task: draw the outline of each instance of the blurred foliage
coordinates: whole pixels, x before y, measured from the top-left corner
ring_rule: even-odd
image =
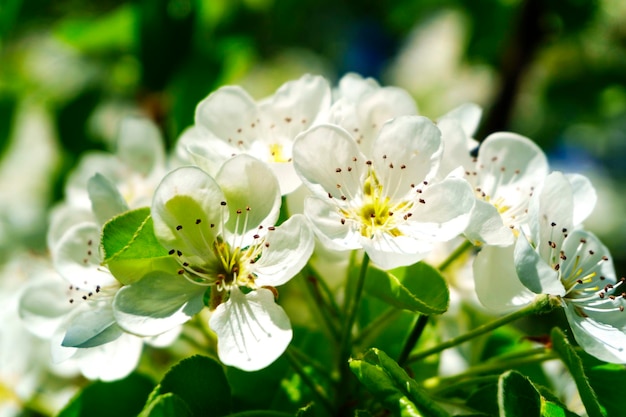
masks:
[[[26,101],[40,103],[52,116],[61,159],[50,181],[53,191],[49,204],[62,198],[65,177],[83,151],[110,148],[119,119],[126,114],[143,113],[162,126],[169,148],[193,119],[195,104],[219,85],[238,82],[259,97],[269,93],[283,82],[307,71],[323,73],[334,81],[348,70],[375,77],[384,84],[396,84],[413,93],[424,115],[435,118],[463,101],[476,101],[486,109],[477,140],[496,130],[513,130],[534,139],[556,160],[558,169],[583,172],[593,169],[620,181],[626,176],[623,160],[626,143],[626,6],[618,0],[497,0],[393,1],[271,0],[152,0],[83,2],[78,0],[42,1],[4,0],[0,5],[0,157],[14,136],[17,104]],[[598,231],[613,240],[612,251],[624,246],[626,221],[617,220],[609,224],[597,224]],[[455,31],[426,32],[445,14],[454,15]],[[413,39],[426,51],[416,63],[402,58],[417,52]],[[459,49],[458,57],[448,49]]]

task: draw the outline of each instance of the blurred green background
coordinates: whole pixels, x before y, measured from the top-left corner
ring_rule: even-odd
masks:
[[[589,174],[601,197],[588,226],[603,238],[618,261],[618,271],[626,271],[626,226],[624,190],[626,145],[626,2],[619,0],[424,0],[348,0],[221,0],[53,1],[0,0],[0,252],[5,259],[15,248],[45,249],[46,211],[62,197],[65,178],[83,151],[112,148],[118,121],[127,114],[144,114],[159,124],[170,149],[183,129],[192,124],[195,105],[211,91],[224,84],[240,83],[258,98],[271,94],[279,85],[306,72],[324,74],[334,83],[349,70],[376,78],[381,84],[401,86],[414,95],[421,113],[434,119],[465,101],[474,101],[484,108],[483,120],[476,137],[480,140],[496,130],[511,130],[532,138],[548,153],[553,169]]]

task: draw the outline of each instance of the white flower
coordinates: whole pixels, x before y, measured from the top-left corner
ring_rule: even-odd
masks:
[[[551,244],[560,245],[565,234],[569,233],[589,215],[595,205],[596,197],[593,188],[585,177],[578,175],[565,176],[558,171],[546,177],[529,201],[526,216],[527,222],[519,226],[522,234],[517,240],[517,244],[506,247],[486,246],[479,252],[473,266],[477,294],[482,304],[489,309],[501,312],[508,312],[532,302],[536,294],[522,281],[528,273],[544,263],[542,260],[526,266],[529,270],[518,276],[523,265],[519,257],[520,249],[525,243],[527,238],[534,242],[542,240],[545,246]],[[541,253],[548,259],[545,247]],[[560,295],[560,290],[553,295]],[[552,235],[547,237],[541,233]]]
[[[67,231],[58,243],[54,258],[55,268],[63,278],[40,280],[31,282],[20,298],[20,316],[31,331],[40,337],[51,340],[51,351],[54,364],[69,360],[75,364],[84,376],[90,379],[112,380],[122,378],[130,373],[137,365],[143,344],[142,339],[126,333],[116,324],[111,305],[114,296],[121,286],[114,278],[107,269],[100,266],[101,257],[98,251],[100,232],[100,227],[94,223],[80,223]]]
[[[116,323],[112,307],[113,298],[121,286],[108,269],[101,265],[100,238],[102,224],[133,206],[146,204],[165,169],[161,138],[155,126],[144,119],[125,119],[121,126],[117,154],[90,154],[83,159],[68,184],[66,203],[54,217],[48,236],[54,268],[64,279],[34,281],[20,299],[20,314],[31,330],[39,336],[51,339],[52,358],[56,363],[70,360],[76,364],[84,376],[91,379],[114,380],[127,375],[137,366],[144,342],[154,342],[126,333]],[[178,330],[174,330],[166,344],[176,338]],[[89,179],[84,177],[89,174],[93,174]]]
[[[369,157],[363,154],[349,133],[340,127],[329,125],[315,127],[299,136],[294,144],[294,164],[303,181],[313,193],[305,202],[305,213],[313,224],[318,236],[329,247],[336,250],[363,249],[380,268],[387,269],[414,263],[424,258],[431,250],[435,242],[446,241],[458,235],[466,226],[474,200],[472,191],[466,181],[459,179],[450,179],[430,184],[436,172],[441,152],[440,132],[428,119],[418,116],[403,116],[386,123],[375,140]]]
[[[505,246],[511,245],[514,241],[516,231],[526,220],[528,205],[533,192],[544,180],[548,173],[547,159],[541,149],[528,138],[512,133],[498,132],[488,136],[480,146],[478,155],[469,166],[465,165],[465,178],[474,188],[477,200],[465,235],[472,243]]]
[[[118,135],[116,153],[98,152],[87,153],[80,160],[77,166],[68,179],[65,190],[66,197],[63,203],[52,211],[48,236],[48,247],[54,252],[56,243],[65,232],[74,225],[84,221],[103,224],[113,216],[131,208],[136,208],[149,205],[154,191],[159,182],[166,172],[166,165],[163,141],[157,127],[147,119],[137,118],[127,118],[121,122]]]
[[[248,154],[267,162],[279,180],[281,194],[289,194],[301,184],[293,169],[292,160],[292,143],[296,136],[325,117],[329,107],[331,98],[330,89],[326,80],[318,76],[306,75],[297,80],[288,82],[281,86],[273,96],[257,102],[243,89],[237,86],[225,86],[214,92],[197,105],[195,117],[195,125],[184,133],[179,142],[179,151],[209,174],[214,176],[225,160],[237,154]]]
[[[530,222],[516,242],[514,249],[515,272],[524,288],[517,296],[528,299],[527,295],[546,294],[556,297],[564,309],[576,340],[585,351],[607,362],[626,363],[626,318],[623,286],[624,278],[617,280],[608,249],[591,233],[576,227],[590,214],[595,202],[595,194],[589,182],[581,175],[567,176],[555,171],[548,176],[539,193],[533,197],[529,210]],[[499,283],[480,299],[500,298],[505,294],[498,291]],[[499,278],[509,283],[510,271],[499,271]]]
[[[329,122],[340,126],[350,133],[364,153],[369,154],[373,143],[384,123],[398,116],[411,115],[417,115],[417,107],[413,98],[404,90],[393,86],[382,87],[372,78],[364,79],[355,73],[350,73],[342,77],[335,92],[335,100],[330,110]]]
[[[478,106],[472,103],[466,103],[448,112],[437,120],[437,126],[441,131],[444,150],[438,173],[438,178],[444,178],[461,166],[464,170],[474,167],[476,162],[470,153],[478,148],[479,144],[472,136],[477,128],[482,114],[482,109]]]
[[[188,319],[203,308],[203,296],[207,295],[211,309],[215,309],[209,323],[218,336],[218,354],[223,363],[247,370],[256,370],[267,366],[283,353],[292,337],[291,325],[285,311],[274,302],[274,287],[287,282],[303,267],[313,250],[313,236],[303,216],[293,216],[278,227],[273,227],[280,209],[280,193],[277,181],[267,164],[244,154],[230,159],[224,164],[214,179],[197,167],[179,168],[166,176],[155,193],[152,211],[156,237],[178,263],[178,268],[170,272],[155,272],[120,290],[114,301],[116,318],[123,327],[136,334],[149,335],[158,334]]]

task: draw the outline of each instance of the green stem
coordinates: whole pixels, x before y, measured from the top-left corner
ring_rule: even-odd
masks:
[[[502,361],[495,361],[475,366],[464,372],[451,377],[442,378],[436,377],[428,379],[424,381],[424,386],[429,387],[435,392],[440,392],[449,389],[451,386],[463,383],[469,378],[482,375],[488,373],[499,373],[506,370],[519,367],[525,365],[539,363],[550,360],[559,358],[554,352],[548,352],[525,357],[520,357],[514,360]]]
[[[307,266],[303,272],[304,285],[310,296],[308,298],[311,309],[317,311],[323,320],[331,335],[331,340],[336,340],[339,336],[339,331],[336,325],[336,319],[338,312],[338,308],[330,307],[327,299],[319,291],[320,287],[318,284],[322,282],[316,273],[311,267]]]
[[[542,294],[536,297],[534,302],[527,306],[519,310],[488,323],[484,324],[473,330],[460,336],[447,341],[431,348],[412,355],[408,358],[406,363],[414,362],[447,349],[461,344],[465,342],[489,332],[504,325],[523,317],[534,314],[549,312],[553,307],[550,301],[550,296]]]
[[[398,364],[402,367],[407,360],[411,351],[412,351],[420,337],[429,320],[429,316],[427,315],[420,314],[417,318],[416,322],[411,332],[407,338],[402,351],[398,358]]]
[[[420,338],[422,333],[428,322],[430,316],[424,315],[420,315],[417,320],[414,327],[406,341],[401,354],[398,359],[398,363],[402,366],[408,358],[410,353],[417,344]],[[438,268],[440,272],[444,271],[467,251],[473,247],[472,243],[468,240],[465,240],[440,264]]]
[[[317,361],[312,358],[308,355],[292,345],[288,346],[289,353],[293,355],[296,359],[304,363],[304,365],[309,366],[329,381],[333,381],[333,377],[328,366]]]
[[[350,397],[355,381],[351,377],[351,373],[349,365],[349,360],[351,355],[353,342],[352,337],[352,330],[360,303],[363,291],[365,279],[369,263],[369,257],[365,252],[362,262],[358,277],[357,276],[353,291],[348,292],[349,288],[346,289],[345,315],[345,320],[340,341],[338,359],[338,366],[340,377],[337,389],[337,416],[347,415],[347,411],[346,406],[351,402]],[[353,279],[348,282],[352,283]]]
[[[333,407],[331,402],[328,398],[323,388],[318,384],[307,374],[300,361],[296,357],[289,347],[286,351],[286,356],[295,372],[299,375],[303,382],[306,384],[317,399],[328,412],[332,414],[333,410]]]
[[[472,243],[468,240],[466,240],[458,246],[438,267],[439,271],[442,272],[444,271],[462,255],[471,248],[473,247]]]
[[[365,279],[369,263],[369,257],[365,252],[357,281],[354,288],[353,297],[347,301],[346,318],[342,331],[340,347],[340,365],[342,368],[347,367],[347,362],[350,356],[351,350],[352,340],[351,336],[352,330],[360,303],[364,286]]]
[[[381,314],[377,316],[374,320],[367,324],[353,340],[354,344],[365,344],[366,341],[375,337],[383,330],[387,327],[386,324],[391,321],[396,319],[403,311],[394,307],[390,307],[385,311]]]

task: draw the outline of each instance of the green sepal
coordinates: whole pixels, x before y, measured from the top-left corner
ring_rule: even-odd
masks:
[[[147,273],[155,270],[170,271],[178,268],[176,261],[171,257],[163,246],[159,243],[154,234],[153,223],[149,208],[147,207],[125,212],[109,220],[103,227],[102,244],[104,259],[103,263],[107,265],[112,274],[124,285],[128,285],[140,279]]]
[[[152,379],[137,373],[132,373],[123,379],[111,382],[95,381],[78,392],[62,410],[57,417],[107,417],[111,416],[122,417],[133,417],[139,414],[154,385]]]
[[[441,314],[448,310],[449,302],[449,290],[445,280],[438,270],[423,262],[419,262],[408,267],[397,268],[390,271],[383,271],[372,266],[368,269],[365,284],[365,290],[371,295],[384,301],[397,308],[429,315],[434,314]]]
[[[420,417],[424,415],[436,417],[446,417],[450,415],[431,399],[415,380],[411,379],[403,369],[383,352],[374,347],[366,352],[362,360],[351,359],[349,365],[351,370],[368,390],[396,416],[409,417]]]
[[[197,417],[210,415],[217,417],[229,415],[232,407],[231,390],[221,365],[209,357],[196,355],[181,361],[175,365],[166,373],[161,382],[150,395],[149,400],[144,408],[144,412],[151,409],[154,403],[160,400],[164,394],[173,393],[183,401],[191,412],[191,416]]]
[[[565,335],[561,329],[556,327],[552,329],[551,336],[554,351],[557,353],[565,365],[568,369],[574,380],[578,389],[581,399],[589,417],[605,417],[606,413],[599,401],[597,396],[594,390],[591,386],[585,372],[581,359],[567,339]]]

